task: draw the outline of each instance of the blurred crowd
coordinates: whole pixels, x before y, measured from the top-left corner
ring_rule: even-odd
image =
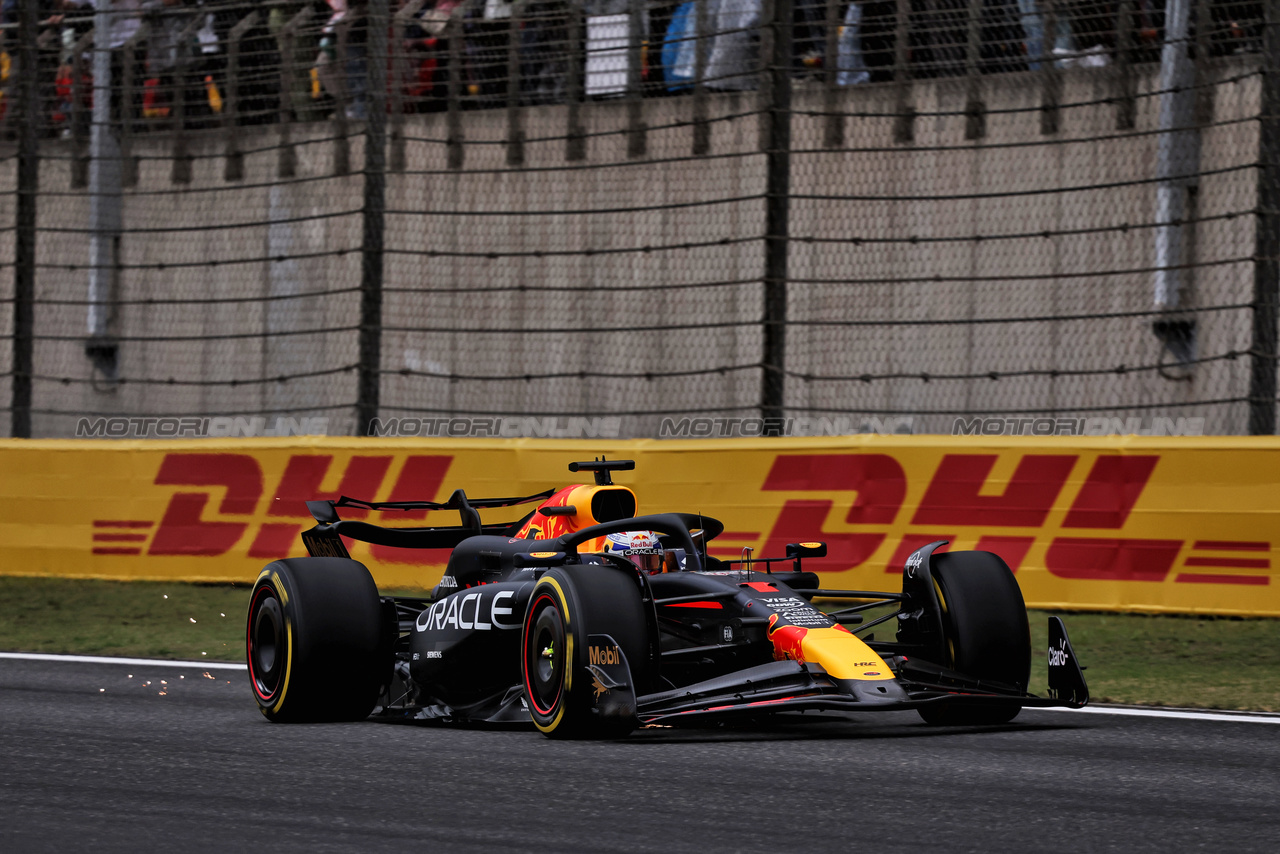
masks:
[[[274,121],[284,112],[301,119],[321,118],[337,111],[356,121],[368,116],[367,0],[37,0],[39,17],[40,121],[46,134],[70,134],[91,103],[95,14],[111,11],[106,43],[111,52],[113,108],[142,127],[170,126],[179,116],[192,128],[223,123],[229,85],[236,94],[234,122],[246,124]],[[640,44],[641,88],[646,98],[688,92],[697,78],[701,40],[704,84],[714,90],[751,89],[758,84],[760,32],[768,0],[689,0],[525,0],[517,7],[507,0],[391,0],[389,37],[398,59],[389,64],[389,83],[406,113],[446,108],[450,75],[458,73],[460,104],[468,109],[506,104],[512,49],[517,57],[519,99],[528,104],[563,102],[568,96],[569,64],[578,61],[586,97],[606,97],[627,91],[627,62]],[[794,0],[792,73],[798,80],[834,80],[839,86],[895,80],[898,61],[905,56],[912,78],[1033,70],[1049,60],[1061,66],[1108,64],[1125,44],[1133,61],[1156,61],[1163,36],[1164,0],[1131,0],[1125,16],[1113,0],[1005,0],[866,0],[828,5],[828,0]],[[1197,40],[1217,56],[1260,48],[1261,3],[1211,0],[1208,32]],[[19,0],[3,0],[3,41],[0,45],[0,120],[12,106]],[[899,8],[910,10],[906,27],[898,27]],[[570,26],[570,11],[581,8],[580,25]],[[976,22],[977,55],[969,43]],[[828,38],[828,21],[837,23],[833,40]],[[905,51],[896,44],[900,33],[906,34]]]

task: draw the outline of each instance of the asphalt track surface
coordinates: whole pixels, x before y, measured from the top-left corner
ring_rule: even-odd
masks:
[[[0,660],[0,851],[249,851],[564,852],[881,851],[1279,851],[1280,847],[1280,725],[1027,711],[1014,724],[993,730],[926,727],[913,712],[775,723],[773,727],[692,730],[648,729],[613,743],[555,743],[530,730],[500,731],[382,724],[270,725],[256,712],[243,671],[155,666]]]

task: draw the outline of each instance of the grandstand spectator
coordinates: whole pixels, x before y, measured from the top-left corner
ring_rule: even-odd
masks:
[[[91,17],[93,10],[86,0],[44,0],[38,3],[37,20],[41,33],[37,43],[39,47],[37,59],[39,110],[41,120],[47,122],[45,129],[49,133],[68,132],[66,124],[71,109],[71,59],[70,49],[78,37],[92,27]],[[16,23],[18,3],[6,4],[5,21]],[[88,103],[88,87],[84,91]]]
[[[409,112],[439,111],[447,108],[447,97],[449,66],[449,50],[447,42],[447,28],[449,20],[461,0],[437,0],[436,4],[422,10],[410,21],[403,34],[405,53],[408,61],[403,80],[404,109]],[[402,7],[408,0],[401,0]]]
[[[1022,26],[1025,36],[1025,44],[1028,61],[1028,67],[1034,70],[1041,67],[1040,57],[1050,54],[1071,54],[1075,49],[1069,20],[1066,15],[1058,15],[1055,19],[1054,35],[1052,34],[1052,48],[1045,45],[1045,25],[1044,16],[1040,10],[1039,0],[1018,0],[1018,4]]]
[[[838,37],[837,52],[837,85],[844,86],[866,83],[870,81],[870,73],[866,65],[861,42],[861,22],[862,12],[861,3],[851,1],[847,6]]]
[[[793,62],[795,69],[801,73],[818,69],[824,65],[825,47],[825,8],[826,0],[793,0]]]
[[[109,19],[107,46],[110,50],[117,50],[136,34],[141,25],[144,6],[144,0],[91,0],[85,4],[100,10],[104,8],[111,13]]]
[[[530,0],[525,8],[525,21],[520,33],[521,71],[521,87],[526,103],[535,104],[559,103],[565,100],[565,54],[563,46],[567,37],[564,26],[563,14],[555,15],[562,10],[559,0]]]
[[[143,115],[149,118],[163,118],[171,116],[176,98],[185,97],[190,105],[192,99],[187,80],[178,78],[180,62],[179,52],[189,47],[179,43],[180,37],[194,16],[194,10],[185,9],[182,0],[143,0],[143,6],[149,20],[145,65],[146,75],[143,81]],[[119,85],[119,81],[113,81],[113,85]]]
[[[709,14],[713,36],[707,67],[707,85],[712,89],[739,90],[756,88],[761,67],[760,46],[760,30],[765,12],[762,0],[709,0],[712,4]],[[792,70],[799,76],[828,64],[826,56],[825,0],[795,0],[793,8]],[[836,67],[853,73],[845,79],[849,82],[864,82],[858,74],[863,65],[861,51],[846,41],[847,70],[841,61],[830,62]],[[851,4],[855,27],[860,16],[860,4]],[[696,10],[689,14],[696,21]]]
[[[282,26],[305,5],[314,5],[306,2],[287,6],[273,6],[269,14],[260,16],[256,24],[245,33],[240,41],[238,66],[234,71],[238,76],[239,101],[235,106],[237,124],[255,124],[273,122],[278,119],[281,78],[280,71],[281,58],[276,33]],[[226,91],[225,78],[233,71],[226,67],[228,60],[227,47],[231,31],[255,8],[253,3],[224,3],[212,6],[213,28],[212,50],[209,45],[203,46],[204,66],[199,74],[211,76],[222,91]],[[305,56],[287,57],[289,62],[297,62],[304,71],[308,70],[316,48],[313,42]]]
[[[316,61],[317,73],[322,85],[338,102],[345,105],[346,117],[361,120],[367,118],[366,0],[327,0],[332,13],[325,25]]]
[[[321,14],[294,37],[290,67],[297,70],[291,101],[303,119],[322,116],[325,102],[311,88],[312,57],[320,84],[356,119],[367,117],[367,0],[109,0],[33,0],[43,32],[38,67],[41,116],[67,134],[71,115],[88,117],[92,62],[82,64],[81,104],[72,104],[75,84],[70,46],[92,26],[96,6],[112,15],[102,43],[112,52],[112,111],[119,121],[124,47],[147,19],[149,33],[137,53],[129,113],[171,117],[177,93],[184,93],[187,122],[209,124],[227,87],[227,42],[231,29],[256,9],[259,20],[240,38],[236,122],[271,122],[278,118],[281,75],[278,35],[283,24],[309,5]],[[566,97],[566,15],[578,10],[588,18],[582,32],[591,49],[592,21],[614,15],[612,34],[638,2],[644,43],[642,81],[656,84],[661,39],[666,86],[644,86],[644,93],[689,88],[695,74],[698,7],[705,3],[707,51],[706,83],[713,90],[750,90],[759,86],[761,34],[768,4],[759,0],[525,0],[519,32],[510,30],[511,0],[477,0],[466,7],[461,67],[450,70],[444,25],[461,0],[429,0],[401,37],[408,61],[403,104],[406,110],[444,109],[448,73],[459,73],[467,107],[506,104],[509,51],[513,38],[519,47],[521,99],[526,104],[559,103]],[[1044,0],[842,0],[834,12],[841,22],[836,57],[826,57],[827,0],[794,0],[792,71],[799,76],[822,67],[833,71],[840,86],[897,79],[899,57],[905,57],[911,79],[966,74],[973,62],[971,11],[978,13],[978,72],[989,73],[1040,68],[1046,54],[1060,66],[1106,63],[1124,40],[1134,62],[1157,62],[1163,37],[1163,0],[1132,0],[1129,32],[1118,39],[1120,0],[1054,0],[1052,17]],[[1258,0],[1209,0],[1211,56],[1259,49],[1262,16]],[[2,17],[12,28],[23,0],[3,0]],[[617,84],[606,90],[588,74],[588,93],[617,94]],[[617,80],[616,54],[605,76]],[[906,8],[911,18],[900,28],[899,10]],[[191,35],[191,44],[178,44],[183,32]],[[406,0],[390,0],[392,12]],[[908,45],[895,44],[902,33]]]
[[[712,29],[714,33],[706,71],[706,84],[709,88],[724,90],[750,90],[758,87],[760,28],[763,12],[761,0],[719,0],[714,9]]]

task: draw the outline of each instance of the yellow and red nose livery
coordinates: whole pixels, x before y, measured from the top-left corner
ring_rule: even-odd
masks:
[[[777,613],[769,617],[768,638],[774,646],[774,660],[790,660],[818,664],[834,678],[872,681],[892,678],[892,673],[882,659],[858,637],[839,625],[826,628],[811,628],[782,624]]]

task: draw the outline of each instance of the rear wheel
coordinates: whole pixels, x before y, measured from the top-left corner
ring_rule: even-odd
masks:
[[[553,738],[616,738],[629,732],[637,725],[633,707],[626,715],[600,702],[607,689],[588,666],[593,634],[599,651],[599,637],[606,634],[621,652],[629,670],[628,687],[634,696],[648,689],[653,669],[643,595],[636,575],[610,566],[585,565],[551,569],[537,581],[526,612],[522,642],[522,672],[530,715],[539,730]]]
[[[943,665],[979,679],[1000,682],[1025,692],[1029,680],[1031,656],[1029,627],[1024,600],[1013,574],[999,556],[986,552],[938,552],[932,555],[931,571],[937,590],[946,640],[946,660]],[[979,702],[942,702],[918,708],[921,717],[930,724],[999,724],[1013,720],[1023,707],[1018,701],[994,700]]]
[[[260,710],[268,719],[276,722],[361,720],[369,715],[389,674],[391,660],[383,640],[382,611],[377,589],[367,569],[356,561],[338,558],[302,558],[277,561],[267,566],[256,581],[250,599],[246,632],[247,659],[251,686]]]

